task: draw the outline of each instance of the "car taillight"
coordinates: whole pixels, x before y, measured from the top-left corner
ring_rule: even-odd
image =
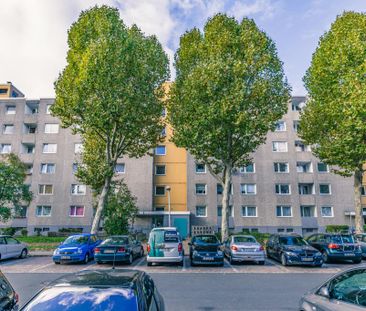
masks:
[[[125,248],[123,247],[121,247],[117,249],[117,252],[125,252]]]
[[[149,253],[151,249],[150,245],[148,243],[147,245],[147,252]]]
[[[19,301],[19,297],[18,293],[15,292],[14,298],[16,303],[20,302]]]
[[[100,253],[100,248],[95,248],[94,252],[96,253]]]
[[[262,245],[259,247],[259,251],[264,251],[264,247]]]
[[[340,245],[334,243],[330,243],[328,246],[328,248],[333,249],[339,249],[340,247]]]
[[[179,243],[178,246],[178,251],[179,253],[182,252],[183,248],[182,243]]]
[[[237,251],[238,249],[239,248],[235,245],[232,245],[231,248],[231,250]]]

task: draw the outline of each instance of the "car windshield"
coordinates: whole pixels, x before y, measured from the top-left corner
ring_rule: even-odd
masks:
[[[307,243],[303,238],[299,237],[280,237],[279,240],[280,244],[284,245],[293,246],[300,246],[307,245]]]
[[[354,243],[354,240],[352,235],[336,235],[331,237],[331,241],[334,243],[340,244],[345,243]]]
[[[253,237],[237,236],[239,237],[234,237],[233,239],[234,243],[256,243],[256,241]]]
[[[70,236],[62,243],[65,244],[84,244],[88,242],[88,236]]]
[[[50,310],[55,311],[106,311],[129,310],[138,310],[136,297],[131,289],[121,288],[101,288],[79,287],[53,287],[41,291],[29,304],[25,306],[23,310],[28,311]]]
[[[195,238],[195,242],[202,243],[206,243],[213,244],[218,243],[218,241],[216,237],[214,236],[198,236]]]
[[[100,244],[102,245],[100,246],[107,245],[115,245],[128,244],[128,237],[111,237],[109,238],[108,238]]]

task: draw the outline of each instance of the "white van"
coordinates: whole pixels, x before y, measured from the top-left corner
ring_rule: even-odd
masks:
[[[176,263],[181,266],[183,266],[184,254],[182,240],[179,233],[175,227],[163,227],[159,228],[154,228],[150,233],[147,248],[147,265],[150,266],[154,263]]]

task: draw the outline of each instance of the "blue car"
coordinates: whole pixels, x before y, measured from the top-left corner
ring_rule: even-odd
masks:
[[[79,234],[70,236],[54,251],[53,258],[54,263],[56,264],[72,262],[78,262],[87,263],[90,259],[94,258],[94,250],[97,245],[101,242],[96,235],[92,234]]]

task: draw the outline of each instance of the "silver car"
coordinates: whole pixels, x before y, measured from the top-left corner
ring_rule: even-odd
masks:
[[[251,261],[257,262],[259,264],[264,266],[265,260],[265,252],[263,246],[260,245],[253,236],[247,235],[232,235],[224,244],[224,252],[230,263],[238,262]]]
[[[360,245],[362,253],[362,258],[365,259],[366,259],[366,234],[356,234],[355,237],[357,241]]]
[[[18,258],[23,258],[27,257],[28,253],[28,249],[26,244],[22,243],[16,239],[10,236],[4,235],[0,235],[0,260],[5,259],[17,257]]]
[[[299,310],[304,311],[311,311],[315,310],[320,311],[342,311],[347,310],[352,311],[361,310],[365,310],[366,304],[366,266],[354,268],[342,272],[336,275],[319,287],[303,296],[300,302]]]

